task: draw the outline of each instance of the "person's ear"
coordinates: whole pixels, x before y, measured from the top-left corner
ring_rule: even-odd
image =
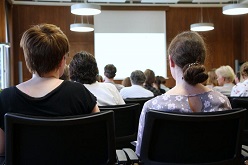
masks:
[[[169,59],[170,67],[175,67],[175,64],[170,55],[169,54]]]

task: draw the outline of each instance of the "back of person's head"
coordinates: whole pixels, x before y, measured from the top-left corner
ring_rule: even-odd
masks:
[[[127,77],[122,80],[122,85],[125,87],[130,87],[131,86],[131,82],[130,77]]]
[[[166,83],[166,79],[162,76],[159,76],[159,78],[161,82],[161,84],[165,84]]]
[[[240,73],[243,78],[248,78],[248,62],[246,62],[242,64],[240,68]]]
[[[146,78],[145,83],[148,85],[152,85],[155,81],[155,74],[152,70],[148,69],[146,69],[144,73]]]
[[[63,74],[60,78],[60,79],[65,80],[70,80],[69,71],[69,66],[67,65],[65,65],[64,69],[64,73]]]
[[[192,85],[197,85],[195,84],[201,83],[207,80],[208,76],[205,72],[205,68],[204,63],[206,54],[206,50],[205,43],[203,39],[198,33],[190,31],[186,31],[188,32],[183,32],[177,35],[171,42],[168,49],[168,53],[175,64],[183,70],[183,79],[188,83]]]
[[[20,42],[20,46],[23,48],[24,54],[25,59],[28,70],[32,73],[38,72],[36,73],[41,77],[42,77],[47,73],[59,68],[60,66],[61,61],[69,51],[69,43],[68,39],[64,33],[60,30],[60,28],[54,25],[50,24],[39,24],[41,25],[36,25],[25,31],[22,37]]]
[[[145,83],[146,78],[144,74],[141,70],[136,70],[132,72],[130,77],[131,81],[132,84],[135,85],[143,85],[144,81]]]
[[[116,76],[117,69],[116,68],[113,64],[109,64],[105,66],[104,69],[104,74],[107,78],[112,79]]]
[[[216,69],[216,71],[215,71],[217,76],[221,76],[221,77],[225,78],[225,80],[229,82],[233,82],[235,78],[235,74],[232,68],[228,65],[224,66],[222,66]]]
[[[96,61],[93,55],[85,51],[83,51],[74,55],[74,56],[71,62],[70,63],[69,68],[70,74],[70,78],[72,81],[76,81],[85,84],[91,84],[97,81],[98,69]]]
[[[209,71],[208,72],[208,76],[207,83],[205,84],[210,85],[217,86],[218,84],[217,80],[217,76],[215,72],[216,69],[214,68]]]
[[[160,88],[160,86],[162,82],[161,83],[161,79],[160,76],[156,76],[155,78],[155,82],[158,88],[159,90]]]
[[[104,81],[102,76],[101,75],[97,75],[97,81],[99,82],[103,82]]]

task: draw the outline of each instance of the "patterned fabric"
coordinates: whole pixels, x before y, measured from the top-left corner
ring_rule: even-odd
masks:
[[[145,121],[145,116],[147,111],[150,109],[161,111],[174,111],[189,112],[189,113],[193,112],[190,107],[188,99],[190,97],[195,97],[195,96],[199,97],[203,105],[201,111],[204,112],[222,111],[223,110],[231,109],[231,106],[229,101],[227,97],[220,93],[216,91],[211,91],[203,93],[192,95],[170,95],[166,94],[166,93],[160,96],[158,96],[146,102],[142,110],[142,112],[140,116],[138,134],[137,140],[136,151],[137,155],[140,155],[140,149],[143,133]]]
[[[152,93],[153,91],[154,96],[156,96],[161,95],[160,90],[157,89],[149,85],[144,85],[144,88],[151,91]]]
[[[231,96],[246,97],[248,97],[248,80],[243,81],[245,82],[239,83],[233,87],[231,92]]]

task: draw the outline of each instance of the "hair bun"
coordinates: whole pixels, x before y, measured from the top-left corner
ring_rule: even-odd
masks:
[[[186,65],[185,65],[183,69],[183,77],[186,82],[192,85],[195,85],[199,83],[202,83],[208,79],[208,75],[209,74],[205,73],[205,66],[198,63],[191,63]]]

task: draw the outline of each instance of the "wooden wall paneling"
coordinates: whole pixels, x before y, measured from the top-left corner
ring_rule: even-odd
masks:
[[[246,14],[247,15],[243,15],[242,19],[241,30],[240,29],[241,33],[241,57],[240,61],[244,62],[248,61],[248,30],[247,32],[248,26],[248,15]]]
[[[6,26],[5,17],[5,5],[6,1],[4,0],[0,0],[0,43],[4,43],[6,42],[6,38],[5,35],[6,31],[5,26]]]

